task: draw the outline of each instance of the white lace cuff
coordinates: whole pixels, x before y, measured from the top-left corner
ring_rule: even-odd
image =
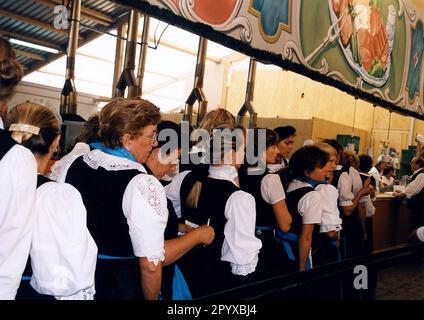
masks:
[[[96,292],[95,289],[94,285],[90,287],[79,291],[76,293],[70,296],[56,296],[55,299],[58,300],[94,300],[94,296]]]
[[[165,253],[164,249],[162,253],[159,257],[155,256],[150,256],[146,257],[148,261],[149,262],[153,262],[156,267],[160,261],[164,261],[165,257]]]
[[[236,275],[246,276],[247,275],[255,271],[258,261],[258,256],[256,256],[254,260],[250,263],[246,265],[239,265],[231,263],[232,273]]]

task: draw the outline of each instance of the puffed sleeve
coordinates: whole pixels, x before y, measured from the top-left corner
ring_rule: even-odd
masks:
[[[129,228],[129,233],[134,251],[135,256],[140,257],[147,257],[148,261],[156,263],[164,260],[164,231],[167,223],[168,215],[166,195],[163,187],[155,177],[145,174],[139,174],[131,180],[125,191],[123,199],[123,210],[126,217]]]
[[[322,214],[323,210],[323,203],[321,200],[321,196],[319,191],[311,191],[305,195],[301,198],[298,204],[298,209],[299,213],[302,217],[302,224],[317,224],[321,223]]]
[[[221,260],[230,262],[233,274],[240,275],[246,275],[255,271],[258,260],[258,255],[262,245],[261,241],[255,237],[255,222],[256,224],[255,200],[253,196],[243,191],[236,191],[231,195],[227,201],[225,209],[225,216],[227,219],[224,229],[224,233],[225,237],[222,249]]]
[[[32,153],[27,149],[19,145],[16,145],[7,152],[0,163],[0,300],[7,300],[14,299],[28,258],[31,242],[33,226],[35,219],[35,196],[37,173],[37,166],[36,161]]]
[[[171,183],[166,186],[165,187],[165,191],[168,198],[172,202],[175,212],[179,219],[180,217],[181,219],[181,206],[180,191],[182,183],[187,174],[191,172],[190,170],[187,170],[177,175],[173,178]]]
[[[355,197],[352,191],[352,182],[351,177],[347,174],[349,173],[343,172],[345,173],[342,173],[339,180],[337,190],[338,188],[339,194],[339,205],[342,206],[349,206],[353,205],[353,200]]]
[[[285,199],[285,194],[283,186],[280,177],[276,174],[268,174],[262,179],[261,184],[261,193],[262,197],[267,203],[272,205],[284,199]]]
[[[87,299],[92,299],[94,292],[94,279],[97,257],[97,247],[86,226],[87,213],[80,194],[72,185],[64,183],[48,182],[39,187],[36,194],[36,207],[37,217],[33,233],[32,244],[30,253],[33,272],[33,276],[31,280],[31,285],[38,293],[52,295],[58,298],[65,298],[69,299],[73,296],[84,299],[80,291],[85,290]],[[92,292],[91,297],[86,293]]]

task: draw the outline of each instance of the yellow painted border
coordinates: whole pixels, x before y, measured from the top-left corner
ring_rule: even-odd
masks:
[[[254,9],[252,5],[253,1],[254,0],[250,0],[249,5],[248,12],[254,16],[258,19],[259,30],[263,39],[267,42],[270,43],[274,43],[279,40],[282,30],[286,31],[291,34],[292,32],[292,0],[289,0],[289,10],[288,21],[289,21],[288,25],[285,24],[280,21],[278,30],[276,34],[272,36],[267,35],[263,30],[262,28],[261,19],[261,13]]]

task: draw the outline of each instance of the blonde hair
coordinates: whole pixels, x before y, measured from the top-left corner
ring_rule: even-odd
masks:
[[[338,158],[339,154],[338,154],[336,149],[330,145],[326,143],[322,142],[317,142],[313,144],[313,145],[317,147],[323,151],[327,153],[331,156],[336,156],[334,157]]]
[[[149,101],[139,98],[126,99],[124,98],[118,98],[113,100],[105,106],[104,106],[99,115],[99,124],[100,128],[99,133],[102,142],[108,147],[118,147],[122,146],[122,136],[125,134],[129,134],[135,137],[139,136],[141,134],[140,130],[149,125],[154,125],[158,124],[161,118],[159,108]]]
[[[216,109],[211,111],[207,113],[201,122],[199,126],[200,129],[204,129],[205,130],[210,134],[212,134],[213,130],[217,127],[223,125],[233,126],[236,125],[235,117],[228,111],[222,108],[218,108]]]
[[[9,42],[0,36],[0,103],[9,101],[12,97],[14,95],[17,84],[19,83],[23,76],[23,69],[20,63],[16,60],[16,56],[14,51],[12,47]]]
[[[214,130],[222,130],[216,136],[212,135],[209,146],[210,148],[210,159],[212,163],[216,163],[223,160],[226,154],[225,152],[230,150],[237,151],[238,146],[237,143],[239,136],[243,136],[243,140],[245,134],[244,127],[240,126],[221,125],[214,128]],[[186,202],[187,206],[191,208],[197,209],[201,193],[202,188],[202,184],[200,181],[196,181],[189,193]],[[218,148],[216,151],[214,147],[215,145],[213,142],[216,137],[219,142]]]
[[[12,108],[8,114],[6,120],[6,129],[8,130],[12,124],[18,124],[27,125],[39,128],[38,134],[31,133],[26,131],[11,131],[11,137],[20,144],[24,146],[33,152],[43,155],[47,154],[51,145],[56,137],[60,134],[60,130],[59,121],[52,110],[45,106],[39,104],[26,102],[26,103],[19,104]]]

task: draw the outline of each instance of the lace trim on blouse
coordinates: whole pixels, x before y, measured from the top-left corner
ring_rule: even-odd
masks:
[[[83,156],[83,161],[89,166],[94,169],[101,167],[109,171],[113,171],[132,170],[134,169],[144,173],[146,173],[146,171],[142,165],[136,162],[132,161],[128,159],[122,158],[115,156],[106,154],[99,150],[93,150]]]
[[[159,257],[155,256],[151,256],[147,257],[148,262],[153,262],[156,267],[160,261],[164,261],[165,257],[165,253],[164,249],[162,253]]]
[[[252,262],[246,265],[238,265],[231,263],[232,273],[236,275],[246,276],[247,275],[255,271],[258,261],[258,257],[256,257]]]
[[[162,186],[157,179],[149,175],[143,176],[143,179],[140,179],[137,185],[139,191],[147,201],[148,203],[154,210],[159,216],[163,216],[167,214],[167,204],[165,192]]]

